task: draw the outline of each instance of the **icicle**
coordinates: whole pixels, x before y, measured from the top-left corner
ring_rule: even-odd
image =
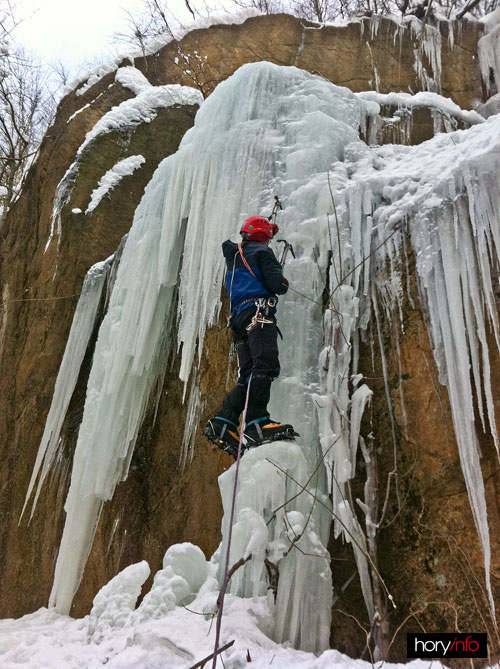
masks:
[[[360,433],[361,421],[366,405],[370,403],[373,392],[366,384],[362,384],[352,395],[351,402],[350,425],[350,445],[351,463],[353,475],[354,476],[356,464],[356,457]]]
[[[162,223],[163,185],[162,170],[169,170],[168,158],[157,171],[147,190],[152,196],[144,198],[136,213],[134,224],[127,238],[107,312],[100,329],[89,379],[85,407],[75,452],[71,484],[65,506],[67,517],[59,552],[50,603],[61,611],[69,611],[72,598],[80,580],[92,542],[103,501],[111,498],[116,484],[126,476],[138,433],[152,388],[165,363],[161,358],[173,319],[172,310],[176,293],[176,269],[180,262],[183,237],[180,221],[173,221],[177,232],[169,238],[169,247],[163,251],[171,257],[170,273],[162,284],[158,282],[159,255],[151,250],[159,248]],[[150,273],[145,273],[142,267],[149,267]]]
[[[448,40],[450,48],[451,49],[453,49],[454,45],[454,21],[449,20],[447,23],[448,31]]]
[[[60,440],[60,433],[67,410],[80,373],[81,366],[91,337],[93,333],[104,286],[108,276],[113,256],[107,261],[94,265],[87,274],[84,281],[80,298],[77,305],[61,365],[56,379],[53,396],[46,423],[23,506],[21,517],[31,496],[39,473],[40,473],[30,516],[32,517],[42,485],[55,458]]]
[[[3,352],[5,334],[7,331],[8,313],[8,309],[10,298],[9,284],[6,282],[3,287],[2,291],[1,304],[0,337],[0,360]]]
[[[348,502],[345,500],[338,504],[337,511],[341,520],[344,531],[344,537],[346,541],[352,544],[354,554],[360,578],[362,592],[370,621],[373,621],[375,611],[373,601],[373,595],[367,557],[367,548],[366,537],[361,527]]]
[[[351,193],[362,187],[370,189],[374,203],[373,219],[381,237],[392,237],[377,253],[380,269],[391,263],[390,281],[377,281],[386,317],[390,319],[391,309],[401,305],[401,272],[397,258],[399,242],[389,226],[384,232],[382,226],[406,218],[416,261],[418,288],[423,304],[440,379],[448,388],[459,455],[473,513],[484,555],[487,588],[491,607],[494,611],[489,575],[490,559],[489,534],[472,398],[473,392],[470,381],[471,368],[481,421],[484,415],[482,396],[486,397],[486,410],[491,435],[498,451],[498,442],[491,388],[489,353],[486,335],[486,319],[490,324],[499,350],[499,327],[493,292],[493,270],[498,272],[500,244],[497,221],[500,210],[500,198],[491,176],[499,171],[494,149],[500,142],[500,120],[492,118],[466,131],[453,132],[449,137],[441,135],[418,147],[382,147],[373,150],[383,162],[372,156],[374,168],[372,176],[368,176],[366,162],[358,164],[359,178],[354,174],[345,199],[350,212],[353,205]],[[372,301],[380,337],[380,317],[375,296]],[[351,212],[356,218],[358,210],[356,205]],[[403,174],[400,167],[407,165]]]
[[[428,24],[424,24],[415,19],[410,22],[410,28],[416,41],[418,41],[418,48],[414,48],[414,53],[415,59],[414,68],[424,90],[440,93],[441,89],[441,60],[442,38],[439,27],[435,27]],[[431,70],[431,74],[428,73],[422,62],[421,56],[422,52],[426,57],[430,65]]]
[[[499,20],[496,26],[493,27],[490,32],[480,39],[478,43],[478,53],[482,79],[486,87],[488,94],[491,94],[492,84],[490,78],[490,70],[498,89],[500,86],[500,15]]]
[[[55,234],[57,234],[59,244],[61,236],[61,212],[63,207],[68,203],[78,172],[77,162],[74,162],[68,169],[56,188],[51,219],[51,226],[48,239],[44,249],[45,254]]]
[[[194,443],[195,431],[199,423],[200,415],[203,409],[204,405],[201,398],[201,394],[199,386],[199,378],[197,373],[194,373],[192,378],[191,387],[187,408],[186,420],[185,424],[180,457],[180,464],[182,472],[185,469],[186,465],[191,463],[194,451]]]

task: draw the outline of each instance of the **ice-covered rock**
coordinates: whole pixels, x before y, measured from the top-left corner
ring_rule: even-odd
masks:
[[[199,547],[187,542],[179,544],[175,544],[166,551],[163,561],[163,568],[171,567],[175,573],[184,578],[189,586],[191,593],[196,593],[204,583],[208,575],[208,568],[206,559],[202,551]]]
[[[98,592],[93,602],[93,606],[88,621],[88,634],[96,644],[106,635],[110,628],[120,628],[126,626],[130,621],[143,585],[151,572],[147,561],[142,562],[128,566],[118,574]]]
[[[208,573],[208,566],[204,555],[200,548],[187,542],[180,544],[175,544],[168,549],[163,560],[163,568],[156,573],[151,590],[146,595],[135,613],[139,621],[160,618],[178,605],[185,605],[191,602],[207,579]]]

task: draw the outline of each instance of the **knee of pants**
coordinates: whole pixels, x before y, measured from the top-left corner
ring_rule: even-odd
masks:
[[[273,380],[280,376],[280,367],[279,362],[273,366],[261,366],[252,368],[252,374],[253,378],[258,377],[265,377]]]
[[[275,324],[269,324],[261,328],[259,327],[252,331],[249,336],[249,346],[252,359],[252,374],[266,376],[273,378],[279,377],[280,369],[277,337],[277,333]]]
[[[280,366],[277,347],[275,349],[271,347],[263,350],[253,359],[252,370],[253,376],[267,377],[273,379],[278,377],[280,373]]]

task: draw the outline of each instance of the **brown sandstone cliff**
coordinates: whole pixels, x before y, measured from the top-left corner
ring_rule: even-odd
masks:
[[[108,74],[80,97],[71,92],[62,102],[21,197],[0,230],[2,306],[0,320],[0,444],[3,467],[0,473],[0,506],[2,517],[0,580],[1,616],[19,616],[47,603],[60,533],[72,453],[84,399],[86,363],[72,401],[64,429],[62,456],[43,491],[32,523],[18,521],[83,277],[91,265],[111,255],[130,226],[135,208],[159,160],[175,151],[182,136],[192,124],[196,108],[175,107],[159,111],[155,120],[126,133],[114,132],[99,136],[81,158],[80,169],[69,201],[62,211],[62,236],[44,251],[49,234],[55,190],[87,133],[108,109],[133,95]],[[396,418],[402,504],[390,498],[390,525],[381,533],[380,568],[399,606],[391,615],[390,626],[394,633],[412,610],[424,626],[451,631],[455,629],[492,632],[482,589],[482,558],[461,474],[445,388],[439,386],[422,315],[407,305],[405,334],[386,332],[388,352],[391,334],[400,338],[402,363],[390,356],[390,378]],[[157,420],[148,412],[127,480],[119,486],[113,500],[105,506],[89,561],[72,613],[78,615],[88,611],[95,592],[121,568],[134,561],[147,558],[154,572],[169,544],[192,540],[209,556],[218,545],[221,509],[216,476],[232,461],[196,434],[193,462],[183,470],[178,463],[185,413],[175,359],[162,391]],[[420,36],[409,28],[402,31],[390,20],[362,21],[343,27],[318,27],[285,15],[251,18],[241,25],[224,25],[195,31],[134,63],[154,85],[177,83],[200,88],[206,95],[244,63],[262,60],[301,67],[355,91],[370,90],[378,80],[380,92],[422,90],[414,65]],[[441,92],[466,109],[483,96],[475,52],[481,28],[466,23],[450,43],[447,25],[441,28]],[[359,657],[366,639],[349,615],[368,625],[357,579],[341,591],[354,569],[351,549],[331,543],[334,580],[339,599],[335,603],[332,644]],[[229,341],[222,327],[209,331],[199,377],[204,406],[201,422],[217,407],[226,387]],[[366,350],[364,365],[375,392],[372,429],[380,447],[381,479],[391,470],[393,453],[380,362]],[[118,160],[139,153],[147,159],[142,168],[122,181],[89,217],[72,213],[72,208],[84,209],[100,177]],[[498,469],[491,442],[482,439],[493,547],[498,540]],[[422,111],[422,122],[414,122],[413,143],[432,136],[431,116]],[[175,62],[180,54],[200,54],[204,65],[188,74]],[[402,385],[408,421],[404,426],[399,390]],[[405,657],[402,633],[393,659]],[[494,559],[493,580],[498,593],[499,558]],[[429,73],[437,77],[424,53],[422,60]]]

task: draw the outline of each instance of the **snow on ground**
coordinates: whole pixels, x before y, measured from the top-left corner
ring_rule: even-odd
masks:
[[[74,619],[44,608],[17,620],[0,620],[0,666],[4,669],[93,669],[104,666],[108,669],[186,669],[213,653],[215,636],[215,620],[212,616],[218,592],[214,575],[215,567],[211,564],[211,572],[197,598],[186,607],[178,606],[164,614],[161,618],[141,620],[137,612],[131,611],[121,626],[112,622],[99,635],[93,634],[92,616]],[[251,668],[258,669],[272,667],[276,669],[369,669],[372,663],[352,659],[334,650],[327,650],[319,656],[274,643],[264,633],[269,612],[269,606],[265,596],[255,600],[226,595],[220,647],[235,639],[234,645],[223,653],[225,669],[239,669],[247,666],[247,651],[251,658]],[[410,669],[428,669],[429,662],[414,661],[404,666]],[[386,669],[394,669],[404,665],[385,664]],[[219,658],[217,668],[223,666]]]

